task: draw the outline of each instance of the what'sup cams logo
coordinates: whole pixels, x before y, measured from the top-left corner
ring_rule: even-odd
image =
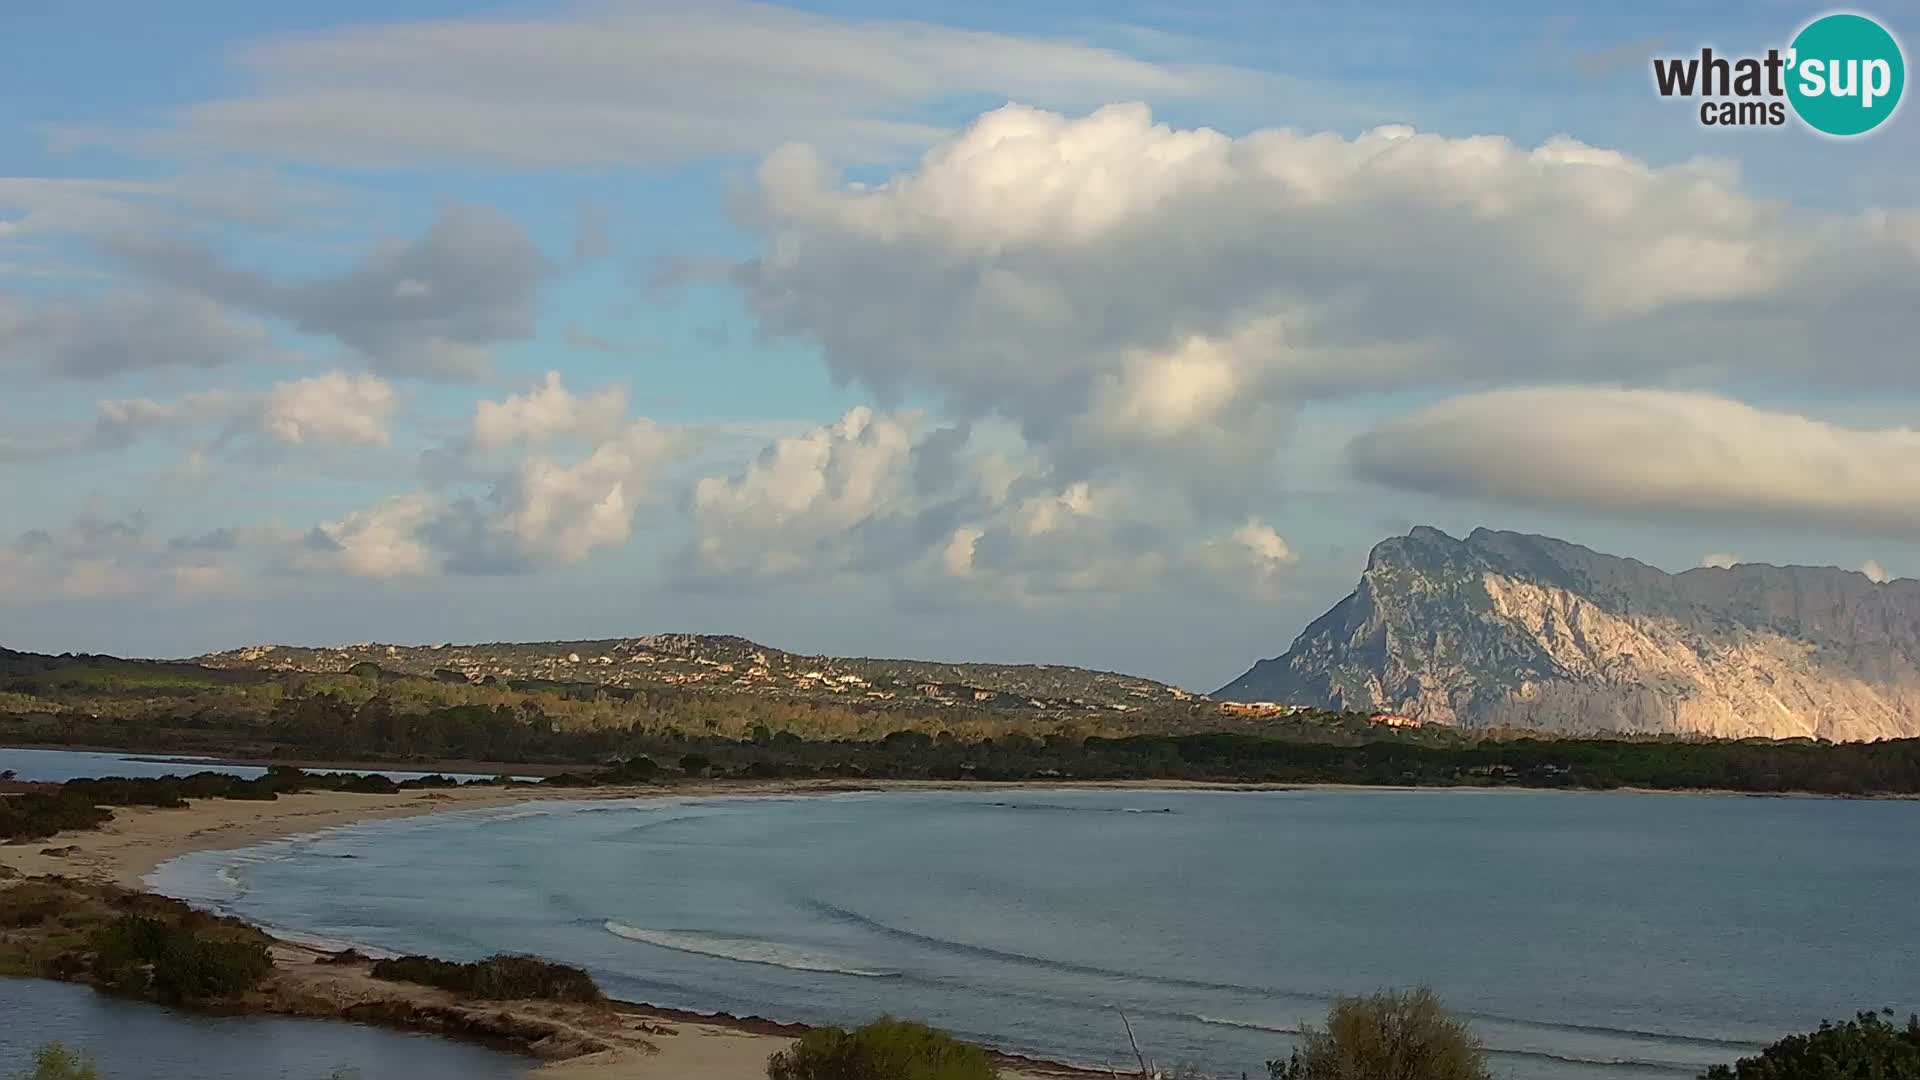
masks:
[[[1781,126],[1787,123],[1789,106],[1802,123],[1826,135],[1841,137],[1861,136],[1882,125],[1896,111],[1904,86],[1904,58],[1897,39],[1877,22],[1859,14],[1837,13],[1818,18],[1801,29],[1786,49],[1769,49],[1764,56],[1724,57],[1704,47],[1697,56],[1653,59],[1654,85],[1662,97],[1700,98],[1700,124],[1713,127]]]

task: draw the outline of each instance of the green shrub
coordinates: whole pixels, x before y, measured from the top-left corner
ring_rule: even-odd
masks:
[[[1783,1038],[1754,1057],[1740,1059],[1733,1066],[1715,1065],[1704,1074],[1704,1080],[1920,1080],[1920,1016],[1911,1016],[1903,1029],[1871,1012],[1860,1012],[1855,1020],[1836,1025],[1823,1022],[1815,1032]]]
[[[578,967],[548,961],[532,955],[497,954],[481,961],[463,964],[420,955],[374,961],[369,974],[383,980],[412,982],[448,990],[460,994],[489,1000],[540,999],[594,1002],[604,997],[589,973]]]
[[[605,774],[610,780],[630,782],[647,782],[655,779],[659,771],[659,766],[653,759],[645,755],[635,755],[620,762]]]
[[[1421,989],[1408,992],[1382,992],[1366,997],[1337,998],[1327,1016],[1325,1030],[1304,1025],[1296,1048],[1287,1061],[1268,1061],[1271,1080],[1491,1080],[1483,1047],[1464,1022],[1452,1017],[1429,990]]]
[[[32,1071],[24,1075],[20,1080],[98,1080],[98,1074],[91,1062],[58,1042],[50,1042],[37,1049],[33,1057],[34,1065]]]
[[[544,786],[561,787],[588,787],[597,786],[600,782],[599,776],[585,775],[568,772],[562,772],[547,776],[539,782]]]
[[[341,791],[354,793],[391,794],[400,790],[399,785],[387,776],[375,773],[353,775],[339,786]]]
[[[768,1080],[996,1080],[998,1071],[984,1051],[923,1024],[884,1017],[851,1032],[835,1027],[812,1029],[788,1049],[771,1055],[767,1067]]]
[[[112,817],[111,812],[97,806],[82,795],[64,791],[57,793],[33,793],[0,796],[0,840],[28,840],[45,838],[62,831],[95,829]]]
[[[205,938],[189,929],[147,916],[127,914],[95,934],[92,943],[92,970],[97,981],[111,989],[130,994],[154,996],[175,1003],[235,996],[253,989],[273,967],[266,945],[253,941]]]
[[[436,789],[455,788],[461,786],[460,781],[441,774],[435,773],[399,782],[398,787],[403,790],[422,789]],[[483,781],[473,781],[479,783]]]

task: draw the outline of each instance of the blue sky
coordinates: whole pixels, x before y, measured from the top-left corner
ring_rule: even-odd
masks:
[[[1868,137],[1840,141],[1789,126],[1715,131],[1651,88],[1652,56],[1766,50],[1823,10],[1783,4],[1574,6],[1147,4],[695,5],[604,3],[263,5],[79,3],[0,16],[0,607],[10,647],[180,656],[252,642],[425,641],[619,635],[685,629],[746,634],[792,650],[1092,663],[1211,689],[1269,654],[1351,587],[1373,542],[1417,524],[1539,530],[1675,570],[1736,557],[1920,576],[1920,434],[1915,433],[1920,153],[1910,106]],[[1920,31],[1910,3],[1867,10],[1907,42]]]

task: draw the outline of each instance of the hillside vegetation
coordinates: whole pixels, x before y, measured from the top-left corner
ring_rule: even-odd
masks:
[[[867,692],[811,690],[714,682],[629,685],[464,673],[446,668],[409,672],[329,653],[321,663],[318,650],[273,650],[238,668],[96,656],[46,656],[0,650],[0,741],[270,756],[277,751],[322,757],[357,756],[574,764],[611,754],[622,736],[632,732],[746,738],[765,730],[814,739],[876,739],[902,729],[974,740],[1010,734],[1083,736],[1228,730],[1298,738],[1357,739],[1369,737],[1369,717],[1311,712],[1289,715],[1238,715],[1201,699],[1152,698],[1124,708],[1085,699],[1019,698],[955,683],[922,683],[929,693],[875,698]],[[1026,680],[1073,668],[994,668]],[[1451,736],[1435,731],[1413,737],[1444,741]]]
[[[343,673],[365,663],[393,672],[475,682],[580,683],[629,689],[702,689],[820,701],[877,703],[918,700],[1014,711],[1129,711],[1191,700],[1193,695],[1174,686],[1134,676],[1062,665],[965,663],[794,654],[727,635],[661,634],[633,638],[511,643],[416,645],[361,644],[332,649],[261,645],[199,657],[201,665],[227,669]]]

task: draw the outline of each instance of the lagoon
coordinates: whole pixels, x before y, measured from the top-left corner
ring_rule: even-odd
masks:
[[[213,1017],[114,999],[83,986],[42,980],[0,977],[0,1076],[26,1075],[35,1048],[56,1040],[91,1057],[105,1078],[121,1080],[329,1080],[336,1075],[361,1080],[521,1080],[534,1063],[528,1058],[422,1035],[383,1030],[350,1023],[271,1017]]]
[[[266,767],[223,763],[215,758],[181,755],[135,755],[113,752],[0,747],[0,772],[13,772],[16,780],[26,782],[61,783],[71,779],[109,777],[148,778],[188,775],[206,770],[250,780],[266,774]],[[315,768],[303,770],[319,774],[379,774],[398,782],[438,774],[461,781],[492,778],[483,774],[446,772],[434,773],[408,770]],[[538,777],[513,777],[531,781]]]

